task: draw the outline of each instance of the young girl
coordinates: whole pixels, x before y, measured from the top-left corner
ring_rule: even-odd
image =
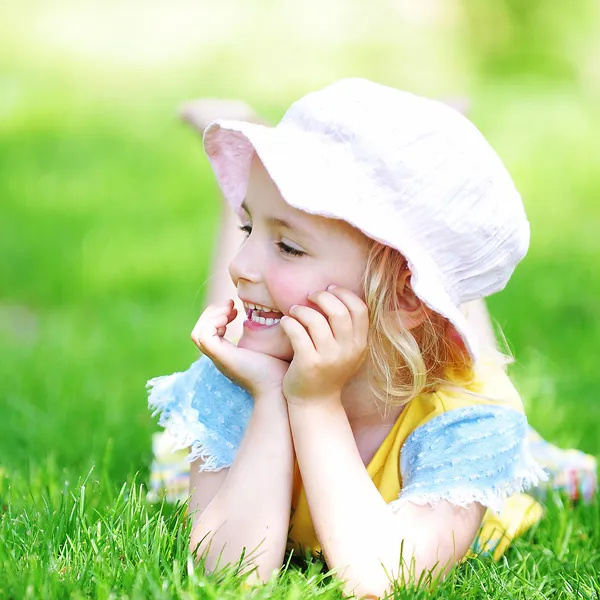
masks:
[[[240,216],[247,238],[228,268],[247,316],[237,347],[223,336],[237,313],[233,301],[207,307],[191,334],[204,356],[187,371],[151,381],[150,404],[162,411],[161,422],[180,445],[192,447],[190,510],[194,518],[191,547],[206,555],[208,567],[238,561],[244,550],[262,580],[281,566],[286,546],[324,552],[328,565],[344,579],[347,592],[380,596],[390,587],[390,579],[445,571],[465,556],[485,519],[475,550],[504,550],[503,517],[510,510],[510,535],[539,518],[540,506],[519,492],[544,477],[528,450],[522,403],[499,363],[478,349],[477,338],[461,310],[462,304],[502,289],[528,248],[529,228],[519,195],[500,160],[475,127],[458,112],[442,104],[360,79],[341,81],[296,101],[275,129],[245,122],[217,121],[206,130],[204,145],[224,195]]]

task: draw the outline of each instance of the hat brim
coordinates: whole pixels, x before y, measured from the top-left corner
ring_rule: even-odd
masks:
[[[312,214],[344,220],[371,238],[397,249],[406,259],[411,272],[411,283],[414,292],[424,304],[447,319],[452,324],[463,341],[472,360],[476,361],[479,355],[478,336],[446,289],[439,269],[409,231],[402,231],[402,223],[387,214],[386,205],[376,205],[376,194],[371,194],[372,204],[369,211],[359,210],[357,203],[343,201],[368,191],[354,175],[356,169],[347,144],[329,145],[326,150],[317,137],[281,124],[273,127],[238,121],[217,120],[208,126],[204,134],[204,147],[220,187],[227,201],[238,214],[246,195],[252,160],[255,152],[284,199],[290,206]]]

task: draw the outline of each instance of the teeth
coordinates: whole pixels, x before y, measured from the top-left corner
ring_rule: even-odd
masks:
[[[281,319],[267,318],[259,316],[254,312],[251,315],[251,321],[258,323],[263,325],[270,326],[277,324],[280,320]]]
[[[261,312],[273,312],[277,313],[280,312],[272,308],[259,305],[251,303],[244,303],[245,308],[248,310],[255,310]]]

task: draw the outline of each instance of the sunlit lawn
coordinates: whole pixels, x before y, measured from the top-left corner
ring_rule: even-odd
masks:
[[[44,56],[24,58],[16,44],[13,56],[0,60],[0,551],[0,598],[42,597],[237,598],[246,592],[233,572],[206,577],[187,555],[184,510],[147,505],[144,496],[151,456],[150,435],[157,429],[146,407],[145,381],[152,376],[184,368],[197,357],[188,335],[201,309],[218,208],[216,190],[196,137],[174,118],[177,101],[196,94],[234,93],[251,98],[272,118],[281,115],[287,103],[261,97],[259,91],[212,79],[212,66],[199,73],[184,68],[177,77],[163,67],[136,84],[109,78],[104,91],[90,72],[78,79]],[[506,290],[489,303],[516,357],[513,373],[528,405],[530,421],[550,440],[600,456],[597,350],[600,346],[600,240],[599,103],[571,87],[544,81],[503,81],[481,77],[472,83],[473,118],[507,162],[523,195],[532,225],[532,250]],[[591,598],[600,596],[600,520],[598,504],[567,509],[551,503],[544,522],[513,545],[501,563],[471,561],[458,568],[432,597],[493,598]],[[293,563],[279,582],[255,592],[260,597],[336,596],[336,584],[320,574],[321,564]]]

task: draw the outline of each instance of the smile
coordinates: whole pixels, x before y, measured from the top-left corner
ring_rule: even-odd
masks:
[[[246,312],[247,322],[268,327],[275,325],[279,322],[283,313],[272,308],[248,302],[243,302],[244,307]]]

